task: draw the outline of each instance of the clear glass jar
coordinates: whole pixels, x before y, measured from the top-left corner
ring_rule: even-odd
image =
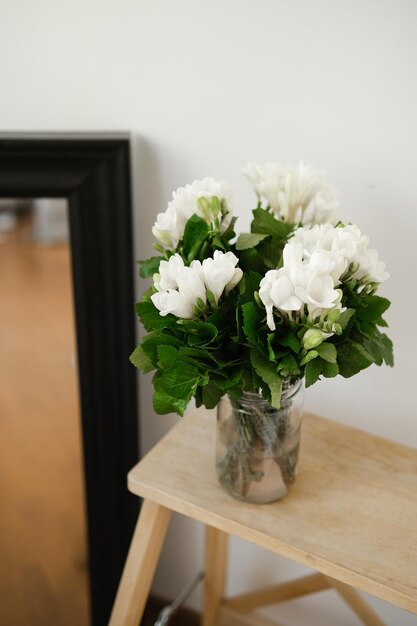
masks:
[[[216,468],[219,481],[225,490],[236,498],[253,503],[268,503],[286,496],[289,487],[295,480],[299,451],[301,422],[304,394],[304,382],[300,379],[294,382],[285,382],[283,386],[280,409],[274,409],[258,392],[245,392],[239,400],[232,399],[228,396],[223,396],[217,408]]]

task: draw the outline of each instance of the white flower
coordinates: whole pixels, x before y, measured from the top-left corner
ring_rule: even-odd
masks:
[[[339,277],[343,274],[347,267],[347,260],[342,256],[337,254],[332,251],[317,249],[315,249],[311,254],[309,261],[311,267],[317,275],[321,276],[326,274],[332,277],[332,280],[335,285],[339,282]]]
[[[260,165],[254,162],[249,162],[242,170],[243,173],[252,185],[259,198],[262,193],[262,186],[266,180],[273,180],[279,178],[282,172],[282,165],[278,163],[267,163],[264,165]]]
[[[293,239],[285,245],[283,252],[283,262],[284,266],[288,267],[292,267],[297,265],[302,262],[304,250],[302,245]]]
[[[302,301],[296,294],[294,285],[288,276],[287,271],[282,268],[279,270],[272,270],[268,271],[260,283],[259,296],[265,307],[267,315],[267,325],[272,331],[276,328],[273,316],[273,306],[284,312],[293,311],[298,311],[302,306]]]
[[[362,235],[360,229],[354,225],[348,225],[341,228],[335,229],[332,239],[332,250],[343,256],[349,263],[357,257],[358,247],[361,245],[366,247],[369,241],[368,237]]]
[[[286,311],[299,311],[303,303],[296,292],[296,288],[286,273],[285,269],[278,270],[279,275],[272,285],[270,293],[271,299],[275,306],[281,310]]]
[[[217,303],[224,290],[229,291],[238,284],[243,274],[241,269],[236,267],[239,259],[231,252],[224,253],[218,250],[214,252],[213,258],[205,259],[202,264],[202,268],[204,273],[204,278],[207,289],[212,292]]]
[[[264,197],[279,219],[288,222],[307,225],[326,223],[335,224],[339,221],[338,208],[338,203],[335,190],[326,180],[323,172],[310,165],[305,165],[301,162],[296,168],[289,166],[284,166],[278,163],[268,163],[262,166],[252,162],[243,168],[243,172],[252,184],[258,197]]]
[[[238,259],[232,252],[225,253],[215,250],[213,258],[204,259],[203,263],[197,260],[193,261],[189,267],[185,266],[179,254],[172,255],[168,261],[160,261],[160,273],[154,275],[154,286],[159,291],[151,296],[151,300],[163,317],[169,313],[181,318],[190,319],[194,317],[194,307],[200,299],[205,305],[207,301],[207,290],[212,291],[217,303],[223,292],[227,292],[237,285],[243,274],[241,269],[236,267]]]
[[[206,301],[206,290],[205,285],[198,267],[197,267],[195,263],[193,267],[184,267],[178,276],[177,280],[179,293],[183,295],[189,303],[195,304],[199,298],[205,303]]]
[[[340,276],[345,270],[347,266],[346,258],[336,249],[332,248],[339,229],[325,226],[317,226],[312,229],[301,228],[296,231],[294,236],[285,246],[283,252],[283,267],[278,270],[272,270],[267,273],[260,283],[259,296],[265,307],[267,316],[267,325],[271,330],[275,330],[275,322],[273,316],[274,307],[282,313],[301,312],[307,313],[309,318],[313,321],[320,317],[325,317],[333,309],[337,308],[341,311],[341,290],[335,289],[339,281]]]
[[[385,263],[379,260],[377,251],[374,249],[367,249],[360,247],[358,251],[357,261],[359,265],[358,269],[351,275],[353,279],[363,280],[364,278],[367,282],[376,283],[381,283],[389,278],[389,274],[385,270]]]
[[[271,270],[266,273],[264,277],[260,283],[259,296],[261,300],[265,307],[267,316],[267,324],[270,329],[273,330],[276,328],[273,316],[273,309],[274,303],[271,297],[271,288],[278,276],[278,270]]]
[[[185,267],[181,256],[177,254],[170,257],[169,261],[161,261],[160,268],[160,274],[154,274],[154,285],[159,291],[150,297],[153,303],[163,316],[169,313],[185,319],[190,319],[194,317],[194,313],[193,308],[199,298],[206,303],[206,291],[201,264],[197,261],[193,262],[191,267]]]
[[[213,178],[208,177],[202,180],[196,180],[192,183],[180,188],[173,192],[173,197],[164,213],[159,213],[155,224],[152,229],[154,236],[165,246],[174,250],[183,236],[186,223],[192,215],[196,214],[208,223],[218,227],[220,233],[224,233],[231,221],[232,215],[230,208],[234,189],[226,181],[218,181]],[[209,202],[213,197],[218,198],[219,202]],[[198,201],[202,198],[208,199],[205,204]]]
[[[175,289],[178,287],[177,278],[180,272],[184,267],[184,263],[182,258],[178,253],[170,257],[168,261],[162,260],[159,266],[159,273],[153,275],[154,285],[158,291],[164,291],[170,289]]]
[[[385,264],[379,261],[377,251],[373,249],[368,249],[369,238],[361,233],[360,229],[355,225],[349,225],[335,228],[328,224],[324,225],[316,225],[310,229],[303,227],[297,229],[287,245],[296,246],[299,254],[299,246],[303,249],[302,256],[305,262],[307,259],[318,275],[328,273],[333,277],[334,286],[338,285],[342,278],[352,278],[367,283],[381,283],[390,276],[385,270]],[[286,252],[284,247],[284,253],[289,258],[290,252]]]
[[[178,317],[186,319],[191,319],[194,317],[193,310],[193,303],[183,294],[170,288],[168,291],[158,292],[152,295],[151,299],[156,308],[160,311],[160,316],[165,316],[168,314],[172,314]]]
[[[166,211],[157,215],[157,219],[152,229],[153,235],[164,245],[168,248],[172,249],[176,248],[184,230],[185,221],[183,220],[183,216],[179,216],[172,208],[168,207]]]
[[[312,319],[322,314],[323,310],[327,310],[333,308],[339,299],[339,291],[334,289],[332,276],[327,275],[320,276],[314,276],[309,281],[306,288],[306,296],[305,300],[308,306],[309,314]]]

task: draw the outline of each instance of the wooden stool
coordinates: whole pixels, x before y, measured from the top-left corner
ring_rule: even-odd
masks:
[[[206,559],[202,626],[275,626],[273,622],[254,612],[258,607],[334,587],[367,626],[382,626],[383,622],[353,588],[360,589],[417,614],[417,451],[310,414],[304,417],[299,475],[289,494],[283,500],[267,505],[253,505],[237,501],[223,491],[218,483],[214,468],[215,416],[213,412],[198,410],[183,418],[128,475],[129,489],[144,500],[110,619],[110,626],[139,626],[172,510],[206,524]],[[229,599],[224,599],[227,559],[227,541],[229,533],[318,571],[301,579]]]

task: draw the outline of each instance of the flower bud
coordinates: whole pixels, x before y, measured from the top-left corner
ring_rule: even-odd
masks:
[[[219,198],[213,195],[210,199],[210,207],[211,219],[214,219],[218,217],[221,212],[221,204]]]
[[[199,211],[203,218],[206,222],[211,222],[211,211],[210,204],[207,198],[205,197],[199,197],[197,200],[197,204]]]
[[[330,323],[331,324],[335,322],[339,319],[341,313],[340,309],[334,308],[336,309],[332,309],[327,316],[326,322]]]
[[[311,328],[306,331],[302,340],[303,346],[307,351],[318,346],[323,342],[323,332],[316,328]]]

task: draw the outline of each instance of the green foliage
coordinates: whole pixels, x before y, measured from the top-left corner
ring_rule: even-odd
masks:
[[[172,253],[179,253],[186,265],[213,255],[214,250],[233,251],[239,258],[238,265],[244,272],[238,286],[216,301],[213,293],[207,290],[205,301],[199,299],[194,306],[194,319],[180,319],[171,314],[162,316],[151,300],[156,287],[150,287],[136,307],[136,311],[147,333],[130,357],[131,363],[145,373],[152,371],[154,388],[153,407],[158,414],[173,412],[183,415],[189,401],[194,397],[197,406],[215,407],[225,393],[238,400],[243,392],[261,389],[264,397],[276,408],[280,406],[283,381],[305,378],[307,388],[323,377],[332,378],[340,374],[345,377],[352,376],[373,364],[393,366],[393,348],[391,340],[379,329],[387,325],[382,316],[389,306],[389,300],[373,294],[373,288],[353,280],[342,284],[342,311],[334,309],[327,315],[310,320],[307,309],[296,317],[274,311],[275,331],[271,332],[266,322],[266,311],[259,298],[260,283],[267,270],[281,267],[283,249],[295,226],[278,220],[272,212],[259,206],[254,210],[251,232],[240,235],[234,245],[234,217],[225,233],[221,233],[216,215],[224,216],[224,206],[218,198],[202,198],[198,206],[205,220],[195,214],[187,221],[183,237],[174,251],[155,246],[161,255],[142,261],[140,275],[145,278],[157,273],[162,259],[168,259]]]
[[[283,248],[295,226],[279,220],[268,210],[258,207],[253,212],[254,217],[251,226],[251,233],[245,233],[240,235],[236,244],[236,250],[239,251],[240,265],[244,271],[254,271],[264,275],[267,270],[279,267],[281,260]]]
[[[276,235],[272,235],[265,238],[257,247],[257,251],[260,256],[261,257],[265,267],[265,271],[272,269],[277,269],[279,266],[286,240]]]
[[[151,277],[156,273],[158,273],[160,263],[163,258],[159,256],[155,256],[148,259],[140,261],[139,262],[141,266],[139,274],[142,278],[146,278]]]
[[[258,341],[258,329],[261,319],[261,315],[253,302],[247,302],[242,305],[243,317],[243,327],[244,333],[250,344],[256,344]]]
[[[268,236],[268,234],[252,233],[242,233],[238,238],[236,244],[236,250],[240,251],[250,249],[255,247]]]
[[[214,382],[210,381],[202,387],[202,401],[206,408],[211,409],[217,406],[218,403],[224,392],[224,391],[217,386]]]
[[[374,359],[361,343],[348,340],[338,346],[337,355],[337,363],[339,367],[339,371],[342,376],[346,378],[353,376],[373,363]]]
[[[146,336],[145,336],[140,345],[142,346],[143,350],[155,368],[158,366],[158,348],[162,345],[168,345],[180,348],[181,344],[180,339],[172,335],[167,334],[162,332],[155,331],[150,333]]]
[[[318,354],[323,360],[333,364],[337,364],[337,351],[335,345],[331,343],[322,343],[315,348]]]
[[[268,399],[273,407],[280,408],[280,404],[282,388],[282,380],[277,371],[276,366],[265,359],[256,349],[252,349],[250,353],[251,362],[255,371],[266,385],[270,393]]]
[[[326,361],[322,361],[321,373],[322,373],[324,377],[328,378],[332,378],[338,375],[339,373],[339,368],[337,364],[338,363],[331,363]]]
[[[133,365],[145,373],[152,371],[154,367],[152,362],[143,349],[142,345],[138,345],[130,356],[130,360]]]
[[[185,227],[182,246],[182,256],[190,262],[193,260],[198,259],[202,248],[207,241],[209,230],[208,224],[202,219],[196,215],[193,215],[187,222]]]
[[[178,321],[176,317],[170,314],[165,316],[161,316],[158,310],[151,301],[146,301],[144,302],[140,302],[135,305],[136,312],[138,315],[143,325],[148,332],[174,327]]]
[[[218,335],[218,331],[215,325],[211,323],[190,320],[186,320],[182,323],[188,334],[188,345],[194,347],[205,347],[212,343]]]
[[[233,217],[231,220],[229,225],[225,232],[219,237],[219,241],[221,241],[221,245],[217,246],[223,249],[226,249],[226,245],[229,241],[235,237],[234,227],[237,220],[237,217]],[[218,241],[215,238],[214,242]]]
[[[155,388],[153,399],[153,407],[156,413],[161,415],[174,412],[180,414],[178,415],[183,416],[188,404],[188,400],[174,398],[167,393],[160,389]]]
[[[260,208],[256,208],[253,213],[254,218],[251,225],[251,232],[269,235],[274,235],[283,240],[287,240],[289,235],[294,228],[294,225],[276,219],[270,211]]]

